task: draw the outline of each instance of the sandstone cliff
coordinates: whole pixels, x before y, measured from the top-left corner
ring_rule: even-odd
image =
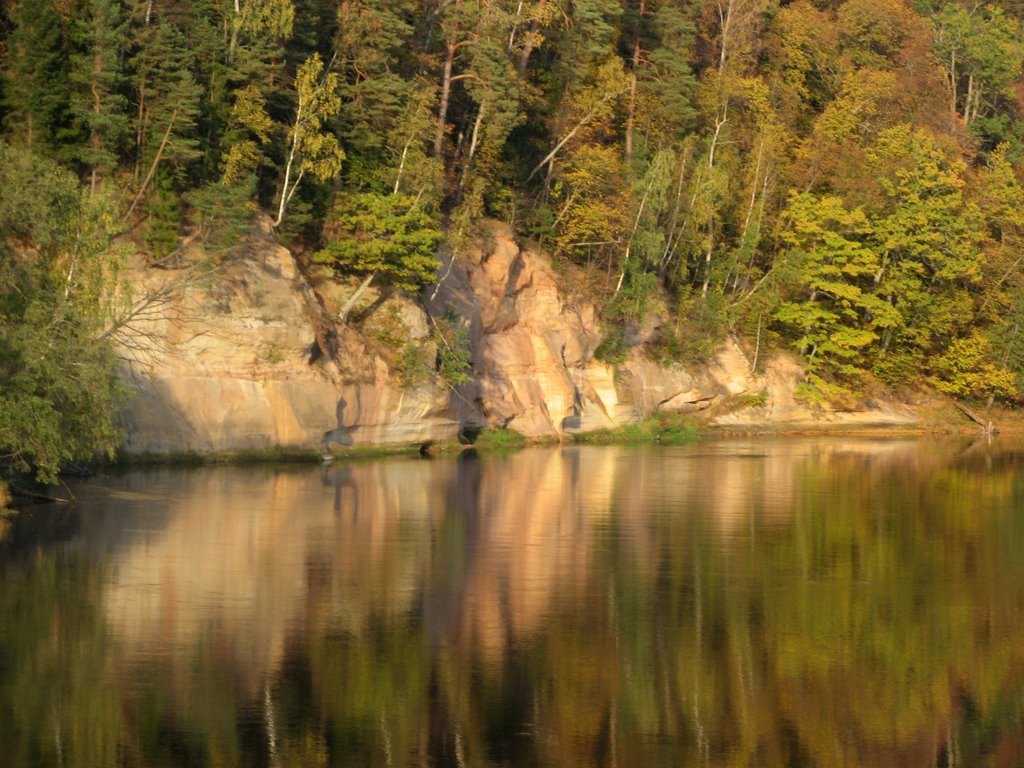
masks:
[[[123,410],[126,452],[209,452],[280,447],[314,448],[328,444],[404,444],[453,439],[462,432],[484,427],[507,427],[534,438],[623,425],[662,410],[700,410],[739,393],[764,392],[762,407],[722,418],[731,425],[821,421],[791,398],[799,369],[782,358],[770,362],[765,376],[753,376],[748,359],[734,342],[724,345],[711,363],[698,370],[654,364],[637,349],[615,369],[593,358],[602,334],[595,307],[564,289],[546,256],[520,245],[507,230],[496,224],[484,241],[442,266],[439,285],[427,291],[425,304],[369,293],[349,324],[337,325],[330,319],[355,286],[336,283],[327,274],[300,270],[291,252],[275,243],[266,227],[253,236],[241,252],[212,271],[138,269],[130,275],[136,299],[152,297],[118,335],[127,381],[134,394]],[[432,319],[446,315],[465,330],[472,354],[472,382],[453,389],[433,373]],[[874,412],[866,418],[874,423],[907,420],[904,414]],[[422,370],[418,376],[405,363],[413,357]]]

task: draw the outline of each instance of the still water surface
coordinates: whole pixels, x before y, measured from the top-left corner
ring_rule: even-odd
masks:
[[[551,448],[489,458],[400,459],[312,468],[154,469],[94,479],[75,488],[81,502],[74,510],[46,508],[19,517],[0,541],[0,757],[3,766],[281,766],[834,766],[1024,766],[1024,454],[1010,446],[906,440],[804,439],[712,442],[685,448]]]

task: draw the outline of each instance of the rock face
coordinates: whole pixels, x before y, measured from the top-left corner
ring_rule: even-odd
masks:
[[[785,354],[776,354],[767,363],[764,374],[757,379],[755,386],[764,403],[717,416],[712,423],[725,428],[750,429],[783,426],[798,428],[817,428],[825,426],[876,428],[895,428],[911,426],[918,423],[918,418],[909,408],[889,399],[879,399],[863,409],[842,411],[825,407],[812,408],[795,396],[796,389],[803,377],[803,370],[798,361]]]
[[[140,310],[116,337],[126,362],[125,379],[135,394],[122,413],[126,452],[210,452],[281,447],[312,448],[356,444],[411,444],[454,439],[461,431],[484,427],[507,427],[532,438],[621,426],[659,411],[699,410],[740,393],[764,393],[765,406],[719,418],[726,427],[819,419],[791,397],[799,368],[774,360],[763,377],[752,376],[747,358],[734,342],[724,345],[710,364],[698,370],[655,364],[636,350],[614,368],[593,358],[602,337],[595,306],[575,297],[544,255],[519,245],[508,230],[494,224],[487,240],[442,267],[439,285],[428,291],[427,311],[411,300],[367,294],[361,320],[339,327],[330,318],[353,288],[314,274],[312,285],[288,250],[275,244],[267,227],[251,239],[246,251],[212,272],[139,269],[131,278]],[[454,390],[430,372],[436,347],[431,335],[431,318],[452,317],[466,330],[472,353],[472,381]],[[404,354],[416,356],[422,369],[417,377],[401,367]],[[334,355],[317,355],[324,346],[333,346]]]
[[[635,352],[616,369],[593,358],[603,336],[594,306],[559,288],[559,279],[546,256],[519,246],[508,231],[495,225],[487,242],[461,255],[457,262],[442,269],[443,280],[429,307],[434,314],[453,307],[468,325],[474,351],[474,384],[463,394],[472,407],[467,410],[465,420],[493,427],[507,427],[532,438],[613,427],[641,419],[660,409],[677,411],[697,408],[713,396],[733,394],[749,388],[747,361],[733,344],[719,354],[720,361],[700,372],[690,372],[679,366],[660,366]],[[732,362],[740,358],[742,373]]]
[[[274,245],[267,233],[255,238],[249,252],[207,275],[186,271],[139,270],[135,277],[136,296],[162,296],[154,306],[146,307],[117,339],[127,363],[124,376],[133,394],[121,413],[125,450],[131,453],[209,452],[284,447],[316,448],[331,443],[409,443],[454,438],[459,427],[446,390],[433,386],[401,388],[355,332],[339,329],[337,362],[324,358],[311,362],[322,308],[288,250]]]

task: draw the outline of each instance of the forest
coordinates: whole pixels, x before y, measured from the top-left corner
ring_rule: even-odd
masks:
[[[924,0],[93,0],[8,0],[0,25],[0,463],[48,479],[67,462],[117,445],[110,413],[119,394],[109,333],[121,300],[116,273],[127,252],[142,253],[154,269],[181,263],[198,244],[206,255],[225,259],[260,215],[299,257],[411,295],[435,279],[439,253],[457,254],[487,219],[499,219],[583,277],[580,287],[603,308],[607,337],[598,352],[611,362],[624,352],[624,328],[651,313],[665,319],[649,352],[663,360],[699,361],[727,334],[802,355],[808,373],[800,394],[811,401],[848,402],[878,387],[929,386],[957,398],[1018,405],[1024,397],[1024,3]]]

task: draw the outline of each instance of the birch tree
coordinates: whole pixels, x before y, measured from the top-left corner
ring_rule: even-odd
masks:
[[[1024,58],[1024,46],[1021,42],[1019,21],[1009,16],[1001,9],[991,5],[978,5],[968,9],[954,3],[947,3],[934,18],[936,29],[935,51],[946,71],[952,113],[969,129],[979,118],[992,111],[999,98],[1013,99],[1008,89],[1019,76]]]
[[[314,53],[300,66],[295,79],[296,102],[294,118],[287,133],[287,147],[274,227],[279,227],[283,221],[287,207],[307,173],[320,181],[326,181],[337,176],[341,170],[344,154],[335,136],[325,127],[326,123],[338,113],[340,106],[337,74],[326,72],[319,54]]]

